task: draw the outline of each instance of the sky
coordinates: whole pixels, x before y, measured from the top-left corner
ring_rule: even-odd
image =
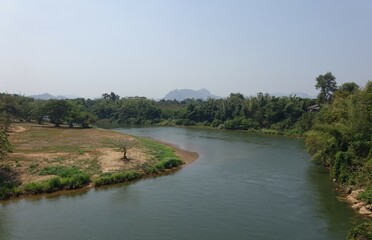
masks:
[[[278,92],[286,93],[299,92],[316,95],[315,82],[316,77],[329,71],[335,75],[338,84],[354,81],[363,87],[372,77],[372,0],[366,0],[182,0],[0,0],[0,91],[25,95],[48,93],[55,95],[73,95],[86,98],[98,98],[103,93],[112,91],[121,96],[143,96],[155,99],[163,98],[170,90],[186,88],[198,90],[204,88],[219,96],[228,96],[231,92],[253,95],[259,92],[269,93]]]

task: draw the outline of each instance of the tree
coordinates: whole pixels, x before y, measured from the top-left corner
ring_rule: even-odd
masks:
[[[323,75],[319,75],[316,79],[316,86],[315,84],[316,89],[320,89],[320,93],[318,95],[318,102],[321,104],[326,103],[330,103],[333,94],[337,89],[337,84],[335,79],[336,79],[331,72],[327,72],[327,73]]]
[[[360,89],[359,85],[355,84],[357,83],[351,82],[347,82],[340,86],[339,91],[345,92],[349,94],[350,94],[354,93]]]
[[[123,152],[123,160],[128,160],[127,156],[127,152],[134,147],[135,147],[136,143],[136,141],[135,140],[123,139],[109,139],[108,138],[107,143],[117,148],[116,151],[121,152]]]
[[[49,117],[51,122],[55,124],[56,127],[59,127],[61,123],[65,120],[65,118],[69,116],[70,113],[72,108],[70,103],[68,101],[64,100],[49,100],[45,106],[44,109],[44,113]]]
[[[7,131],[13,118],[14,118],[18,115],[19,111],[19,106],[16,101],[15,96],[16,95],[4,94],[0,94],[0,129]]]
[[[12,147],[8,140],[6,133],[4,131],[0,131],[0,160],[2,160],[6,157],[8,153],[12,151]]]

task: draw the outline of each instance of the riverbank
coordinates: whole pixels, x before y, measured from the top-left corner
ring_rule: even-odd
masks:
[[[367,217],[372,218],[372,204],[369,204],[364,201],[360,199],[359,195],[365,191],[364,189],[359,189],[357,190],[353,190],[347,195],[346,200],[351,204],[353,209],[355,210],[360,214]]]
[[[50,125],[41,125],[25,123],[16,123],[12,127],[9,139],[14,148],[14,152],[0,164],[0,200],[24,195],[55,192],[57,191],[84,188],[135,180],[143,177],[157,175],[165,172],[170,169],[177,169],[183,164],[189,164],[198,158],[197,153],[187,151],[170,144],[165,145],[149,139],[136,138],[128,135],[109,130],[93,128],[89,129],[70,128],[64,127],[56,128]],[[122,160],[123,153],[116,151],[119,150],[110,144],[110,140],[132,141],[136,143],[134,147],[128,150],[128,160]]]

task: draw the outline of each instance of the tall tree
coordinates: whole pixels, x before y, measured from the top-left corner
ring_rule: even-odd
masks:
[[[322,104],[325,103],[330,103],[331,100],[334,92],[337,90],[337,86],[336,79],[331,72],[327,72],[327,73],[323,75],[319,75],[316,79],[316,86],[315,84],[316,89],[320,89],[320,93],[318,95],[318,103]]]
[[[69,116],[70,113],[72,108],[70,103],[68,101],[64,100],[53,100],[53,99],[48,101],[44,108],[44,113],[49,117],[51,122],[55,124],[56,127],[59,127],[61,123],[65,120],[65,118]]]

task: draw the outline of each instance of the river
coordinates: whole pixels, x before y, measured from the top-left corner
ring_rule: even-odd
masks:
[[[184,240],[253,239],[344,240],[348,229],[360,219],[346,203],[337,200],[335,188],[326,171],[312,163],[304,145],[303,140],[279,136],[271,136],[233,131],[158,127],[160,128],[136,128],[115,130],[138,136],[144,136],[162,140],[199,153],[198,160],[174,173],[154,178],[145,179],[132,183],[75,192],[8,201],[0,204],[0,240],[37,239],[51,239],[55,240],[76,239],[94,239]]]

